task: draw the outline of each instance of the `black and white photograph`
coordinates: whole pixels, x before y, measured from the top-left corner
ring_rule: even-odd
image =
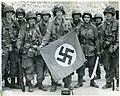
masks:
[[[1,33],[0,37],[1,42],[0,44],[1,48],[0,53],[1,51],[0,70],[1,68],[0,77],[0,96],[50,96],[60,96],[64,95],[73,96],[119,96],[119,0],[107,1],[109,0],[101,1],[73,1],[75,0],[67,1],[54,1],[50,0],[40,1],[27,0],[21,1],[5,1],[1,0]]]

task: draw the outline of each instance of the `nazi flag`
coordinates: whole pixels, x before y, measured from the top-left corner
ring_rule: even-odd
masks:
[[[78,40],[77,34],[75,32],[72,32],[68,33],[64,36],[57,40],[42,48],[41,50],[41,54],[47,65],[55,81],[57,81],[69,75],[80,67],[82,66],[85,61],[85,57],[80,45],[79,41]]]

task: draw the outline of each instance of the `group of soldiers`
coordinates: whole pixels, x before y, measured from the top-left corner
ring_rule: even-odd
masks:
[[[85,82],[86,81],[82,78],[85,74],[85,68],[89,68],[89,77],[91,77],[95,65],[96,57],[99,56],[100,58],[100,62],[99,64],[103,64],[106,74],[105,78],[106,80],[106,84],[101,88],[104,89],[110,88],[112,87],[111,83],[115,77],[117,82],[116,83],[116,90],[119,90],[119,46],[118,41],[119,43],[118,34],[119,26],[118,22],[114,17],[116,12],[114,7],[108,6],[105,9],[103,13],[105,17],[102,17],[102,14],[98,13],[95,14],[93,18],[92,14],[88,11],[86,11],[82,14],[77,10],[73,10],[71,18],[73,18],[71,20],[67,20],[63,17],[66,13],[63,7],[64,6],[54,6],[53,11],[52,9],[53,15],[53,17],[50,22],[50,19],[52,16],[48,10],[43,10],[42,12],[38,12],[38,10],[35,14],[34,12],[30,11],[26,13],[24,9],[20,7],[16,9],[16,13],[14,10],[13,6],[6,5],[4,9],[4,15],[2,18],[2,75],[5,82],[5,86],[8,87],[18,89],[20,88],[20,81],[21,79],[19,73],[20,75],[22,71],[22,76],[24,76],[26,80],[26,86],[28,86],[28,92],[33,92],[33,88],[36,87],[44,91],[47,91],[47,88],[42,84],[45,78],[45,74],[44,73],[47,67],[45,62],[41,54],[40,53],[41,48],[42,48],[47,45],[51,42],[53,42],[59,38],[60,38],[69,32],[73,31],[74,33],[75,31],[78,36],[78,38],[83,51],[86,58],[86,62],[78,69],[77,68],[76,72],[78,75],[78,83],[73,87],[78,88],[83,86],[83,82]],[[100,65],[98,65],[98,67],[96,73],[97,77],[96,75],[91,81],[90,79],[90,86],[92,87],[99,88],[99,86],[95,83],[95,79],[100,79],[101,77]],[[64,87],[64,88],[68,88],[70,90],[74,89],[73,88],[70,84],[71,84],[72,74],[71,74],[64,78],[63,77]],[[55,92],[57,90],[57,86],[59,86],[59,82],[55,82],[54,78],[52,78],[52,75],[49,70],[49,73],[51,77],[51,92]],[[37,75],[37,82],[34,86],[32,83],[33,78],[34,80],[34,74],[36,73]],[[11,81],[12,82],[8,82],[8,77],[10,77]],[[12,17],[15,16],[15,19]]]

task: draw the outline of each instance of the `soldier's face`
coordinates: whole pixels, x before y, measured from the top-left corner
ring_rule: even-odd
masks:
[[[106,20],[108,20],[112,19],[112,17],[113,17],[111,13],[108,12],[108,14],[107,12],[105,16]]]
[[[30,18],[29,20],[28,18],[28,22],[30,25],[34,25],[35,23],[35,19],[34,18]]]
[[[6,17],[8,18],[12,18],[13,14],[13,12],[6,12]]]
[[[36,17],[38,22],[39,21],[41,20],[41,15],[37,15]]]
[[[21,20],[24,18],[24,15],[21,13],[18,14],[18,19]]]
[[[63,12],[61,11],[57,11],[56,14],[57,19],[58,18],[62,18],[63,14]]]
[[[49,19],[49,15],[45,14],[47,15],[43,15],[43,19],[46,21],[50,20]]]
[[[95,20],[97,24],[100,24],[102,21],[102,19],[100,18],[96,18]]]
[[[84,15],[84,21],[85,23],[89,23],[91,18],[90,17],[89,15]]]
[[[81,15],[75,14],[73,17],[74,20],[79,20],[80,16]]]

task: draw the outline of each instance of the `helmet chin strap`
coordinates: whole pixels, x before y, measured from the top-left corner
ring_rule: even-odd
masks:
[[[113,17],[109,19],[106,18],[107,23],[108,22],[111,22],[113,19]]]

